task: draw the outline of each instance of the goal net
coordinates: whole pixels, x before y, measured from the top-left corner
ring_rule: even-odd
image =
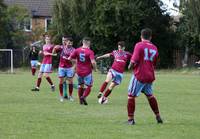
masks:
[[[0,49],[0,72],[5,72],[12,73],[14,72],[13,67],[13,50],[11,49]]]

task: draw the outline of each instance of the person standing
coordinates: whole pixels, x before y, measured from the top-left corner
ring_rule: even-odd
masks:
[[[153,94],[152,84],[155,79],[155,76],[154,69],[156,65],[158,57],[158,51],[156,46],[151,42],[152,34],[152,30],[148,28],[146,28],[141,31],[141,42],[138,42],[135,46],[133,54],[129,65],[129,70],[132,66],[133,68],[133,74],[129,84],[128,91],[128,101],[127,105],[128,119],[128,124],[130,125],[134,125],[135,123],[134,115],[135,111],[135,98],[139,96],[141,92],[145,94],[148,100],[150,106],[155,115],[158,124],[159,123],[163,123],[159,111],[157,100],[155,96]]]
[[[71,37],[63,36],[62,39],[63,45],[56,45],[54,48],[52,53],[59,52],[60,50],[60,59],[58,71],[58,75],[60,80],[59,82],[60,100],[62,102],[64,101],[63,90],[63,84],[67,79],[69,87],[69,100],[72,101],[74,100],[72,96],[73,90],[73,78],[75,73],[74,70],[73,64],[68,58],[75,50],[75,48],[73,48],[73,41]]]
[[[52,54],[52,51],[54,46],[55,45],[51,44],[51,40],[50,36],[47,36],[46,34],[45,39],[45,45],[43,47],[43,51],[39,53],[42,53],[43,54],[43,58],[42,63],[40,67],[40,72],[39,70],[38,78],[36,83],[36,87],[30,90],[33,91],[38,91],[40,90],[40,86],[42,79],[43,74],[50,85],[51,87],[52,92],[53,91],[55,91],[55,86],[52,81],[49,75],[52,71],[52,56],[55,54]]]
[[[29,55],[29,57],[31,65],[31,71],[33,76],[35,76],[36,70],[39,62],[38,61],[38,56],[39,52],[34,45],[33,47],[32,45]]]

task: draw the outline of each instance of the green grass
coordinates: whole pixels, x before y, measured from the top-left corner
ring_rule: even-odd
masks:
[[[52,93],[45,79],[43,79],[40,92],[39,93],[31,92],[30,90],[34,85],[36,78],[31,76],[29,72],[25,71],[19,71],[15,74],[0,74],[0,139],[81,139],[133,139],[200,139],[200,77],[198,72],[185,73],[181,72],[173,72],[165,71],[157,72],[157,79],[154,85],[154,93],[158,100],[160,108],[161,114],[164,120],[164,124],[160,125],[156,124],[155,118],[144,95],[141,95],[137,100],[135,121],[136,119],[136,125],[132,126],[125,125],[127,118],[126,106],[127,100],[127,88],[130,77],[130,73],[125,74],[123,83],[114,90],[107,105],[99,105],[96,98],[99,88],[105,77],[105,75],[95,73],[94,76],[95,80],[93,88],[88,100],[89,106],[82,106],[78,104],[77,95],[77,90],[74,90],[75,102],[66,101],[63,103],[59,102],[58,97],[58,87],[56,88],[56,92]],[[58,84],[57,74],[53,73],[51,76],[56,85]]]

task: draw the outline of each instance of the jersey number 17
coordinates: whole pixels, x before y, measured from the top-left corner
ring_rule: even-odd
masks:
[[[154,61],[153,60],[157,52],[156,50],[152,49],[145,48],[144,51],[144,60],[150,61]]]

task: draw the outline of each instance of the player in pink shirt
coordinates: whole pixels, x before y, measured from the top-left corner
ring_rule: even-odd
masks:
[[[128,124],[133,125],[135,124],[134,118],[135,106],[135,98],[139,96],[141,92],[145,94],[149,102],[150,106],[154,113],[156,117],[157,123],[163,123],[163,122],[160,116],[157,100],[153,94],[152,84],[155,79],[154,70],[158,57],[158,52],[157,48],[154,44],[150,42],[152,34],[152,33],[151,29],[146,28],[141,31],[141,39],[142,41],[137,43],[135,46],[134,50],[129,67],[130,69],[133,65],[133,74],[131,79],[130,82],[128,90],[128,102],[127,106],[128,116]]]
[[[71,37],[63,36],[62,39],[63,45],[56,45],[54,48],[52,53],[54,54],[56,52],[61,52],[60,55],[60,59],[58,71],[58,75],[60,79],[59,86],[60,96],[60,100],[62,103],[64,99],[63,94],[63,83],[66,81],[64,80],[68,80],[69,88],[69,100],[73,101],[72,93],[73,91],[73,79],[75,72],[74,73],[74,68],[72,63],[68,58],[72,52],[73,53],[75,50],[76,49],[72,47],[73,45],[73,41]]]
[[[120,41],[119,43],[118,41],[118,50],[115,50],[111,53],[110,53],[97,57],[97,60],[103,58],[114,57],[114,61],[111,68],[110,69],[107,75],[106,79],[100,88],[100,90],[98,95],[97,97],[102,101],[99,103],[103,104],[107,99],[107,98],[111,93],[115,86],[119,85],[121,82],[123,78],[123,72],[124,72],[127,61],[131,58],[131,53],[124,51],[125,47],[125,45],[124,41]],[[109,82],[111,82],[109,86],[106,91],[105,90],[107,86]],[[105,91],[105,94],[104,92]],[[102,97],[104,98],[101,98]]]
[[[90,48],[91,43],[90,38],[86,37],[85,37],[82,42],[83,44],[81,47],[76,49],[69,58],[69,60],[73,60],[72,59],[76,60],[76,70],[78,81],[79,88],[78,89],[78,93],[80,101],[80,104],[88,105],[86,99],[86,97],[90,94],[92,85],[93,85],[92,70],[93,68],[96,72],[96,62],[94,57],[94,53]],[[84,88],[84,84],[85,85],[87,86],[85,90]]]
[[[53,56],[52,51],[54,46],[51,43],[50,36],[45,36],[45,45],[43,47],[43,51],[39,53],[43,53],[43,58],[42,63],[40,67],[40,71],[39,72],[37,81],[36,86],[34,89],[30,89],[33,91],[39,91],[40,86],[42,79],[43,73],[44,75],[46,78],[46,79],[51,86],[52,91],[56,90],[55,89],[55,87],[50,77],[49,78],[49,73],[53,72],[52,71],[52,54]]]

